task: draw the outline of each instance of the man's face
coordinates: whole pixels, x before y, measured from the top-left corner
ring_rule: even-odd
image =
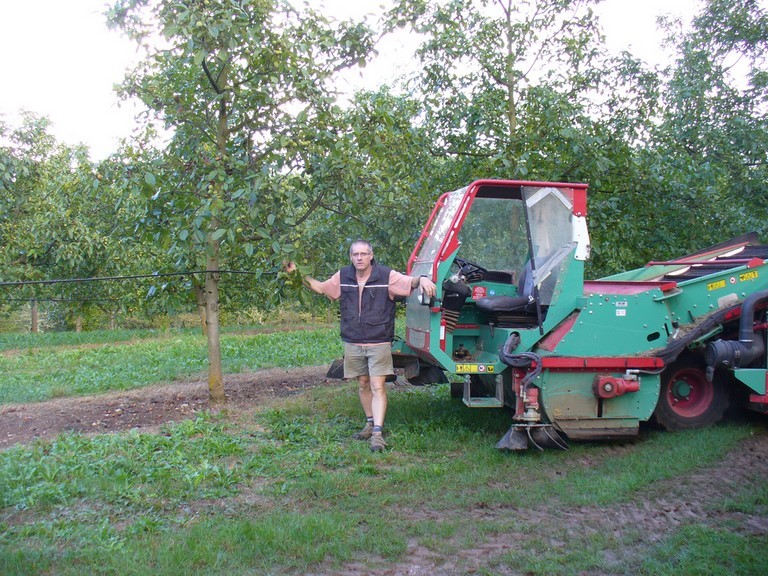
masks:
[[[361,244],[357,243],[352,245],[350,252],[350,259],[357,271],[365,271],[370,267],[373,256],[373,252],[367,244]]]

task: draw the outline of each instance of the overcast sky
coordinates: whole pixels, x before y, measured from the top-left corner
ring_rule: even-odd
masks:
[[[16,111],[23,109],[50,117],[54,124],[53,132],[59,140],[72,144],[82,142],[89,146],[95,159],[103,158],[116,149],[119,139],[131,133],[134,111],[128,107],[120,108],[112,86],[121,81],[125,70],[136,59],[133,45],[117,33],[107,30],[102,13],[106,5],[105,0],[0,0],[0,51],[3,55],[0,112],[12,124],[16,123]],[[656,17],[661,14],[672,14],[688,19],[698,6],[699,0],[644,0],[640,2],[625,0],[605,0],[598,9],[609,49],[616,52],[625,49],[653,64],[663,63],[665,56],[658,50],[661,37],[656,28]],[[397,43],[390,43],[383,46],[381,58],[393,63],[378,65],[375,77],[385,81],[394,78],[407,49]],[[365,6],[379,6],[381,0],[365,0],[352,3],[348,0],[323,0],[324,4],[336,13],[352,8],[358,14],[365,11]]]

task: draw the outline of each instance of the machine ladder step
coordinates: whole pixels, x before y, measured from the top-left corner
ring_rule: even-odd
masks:
[[[480,397],[471,395],[471,383],[469,377],[464,381],[463,390],[463,403],[470,408],[500,408],[504,406],[503,398],[504,400],[503,380],[501,376],[496,376],[495,396],[491,397]]]

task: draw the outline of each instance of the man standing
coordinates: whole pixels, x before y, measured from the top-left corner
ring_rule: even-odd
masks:
[[[330,299],[340,301],[341,319],[341,337],[344,343],[344,377],[358,379],[359,396],[366,418],[365,427],[352,437],[361,440],[369,440],[372,452],[382,451],[386,446],[382,433],[387,406],[386,377],[394,372],[391,346],[394,336],[396,297],[409,295],[417,287],[430,297],[435,297],[436,286],[428,277],[410,277],[375,262],[371,243],[363,240],[357,240],[351,244],[349,253],[351,265],[341,269],[324,282],[307,276],[303,278],[304,284],[316,293],[324,295]],[[296,269],[295,264],[289,264],[289,271]]]

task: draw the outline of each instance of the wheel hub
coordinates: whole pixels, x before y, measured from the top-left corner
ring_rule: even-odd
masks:
[[[668,401],[673,410],[679,415],[685,417],[695,417],[706,411],[712,401],[714,393],[712,386],[708,384],[702,371],[688,369],[680,372],[670,383],[668,390]]]
[[[685,380],[682,379],[675,382],[673,386],[672,392],[674,401],[688,400],[690,396],[693,391],[693,387]]]
[[[728,403],[727,392],[722,381],[717,378],[708,378],[705,365],[700,362],[700,358],[683,357],[670,365],[661,378],[661,394],[654,413],[658,423],[668,430],[678,430],[694,428],[713,424],[721,418]]]

